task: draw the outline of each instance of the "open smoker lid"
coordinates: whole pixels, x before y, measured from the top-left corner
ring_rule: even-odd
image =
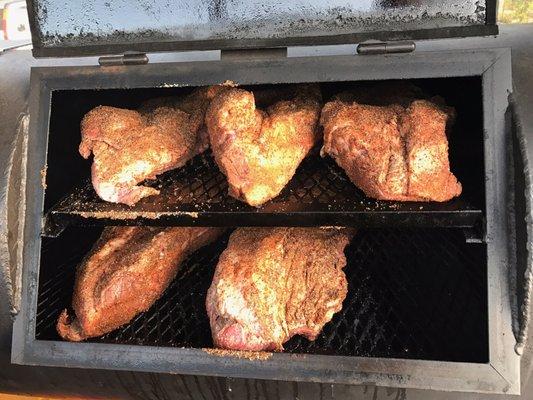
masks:
[[[35,57],[100,55],[133,51],[147,52],[162,51],[280,47],[284,46],[355,43],[371,39],[384,40],[401,40],[493,35],[497,34],[496,17],[496,0],[249,0],[245,1],[231,0],[94,0],[86,2],[66,0],[27,0]]]

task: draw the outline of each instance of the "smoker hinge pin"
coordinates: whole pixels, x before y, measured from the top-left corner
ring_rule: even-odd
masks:
[[[145,53],[127,52],[121,55],[117,55],[103,56],[99,57],[98,62],[101,66],[109,66],[132,65],[140,65],[147,64],[149,60]]]
[[[398,53],[409,53],[414,51],[416,47],[415,43],[412,41],[392,41],[390,42],[382,42],[360,43],[357,47],[357,53],[361,55],[389,54]]]

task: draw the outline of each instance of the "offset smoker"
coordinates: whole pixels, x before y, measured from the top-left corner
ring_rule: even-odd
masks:
[[[13,362],[24,364],[128,370],[337,383],[374,383],[378,385],[502,393],[519,392],[519,359],[515,348],[508,277],[516,259],[509,229],[511,217],[506,211],[510,133],[505,117],[511,90],[510,53],[504,49],[387,55],[240,59],[205,62],[101,67],[37,68],[32,71],[31,123],[28,150],[27,204],[25,226],[22,305],[14,326]],[[132,208],[100,201],[86,182],[91,165],[77,154],[79,123],[84,113],[99,104],[133,108],[150,97],[183,93],[194,87],[232,81],[244,87],[283,85],[301,82],[319,82],[326,97],[354,85],[371,85],[375,80],[409,79],[431,94],[440,95],[457,110],[458,118],[449,140],[452,169],[464,186],[463,195],[445,204],[394,203],[369,200],[356,190],[337,166],[315,154],[306,159],[281,195],[263,208],[254,209],[229,198],[224,177],[217,170],[208,154],[196,159],[181,170],[169,172],[151,183],[163,191],[159,197],[145,199]],[[59,312],[70,304],[74,269],[105,225],[135,225],[276,226],[355,225],[361,230],[347,250],[349,291],[343,307],[314,343],[298,337],[287,343],[285,353],[266,354],[251,359],[237,353],[213,352],[204,300],[223,241],[191,257],[164,296],[150,310],[115,332],[83,343],[60,342],[54,327]],[[37,7],[33,19],[38,55],[75,54],[73,44],[44,35],[45,20]],[[259,41],[243,38],[242,45],[250,46],[328,42],[327,35],[316,40],[299,31],[304,36]],[[490,33],[494,28],[488,14],[495,11],[489,5],[488,12],[479,26],[456,27],[447,32]],[[240,42],[211,40],[199,43],[198,48],[238,47]],[[85,53],[119,49],[118,44],[92,48],[83,37],[78,44]],[[176,41],[174,49],[191,48],[191,42]],[[384,33],[368,32],[359,37],[383,37]],[[120,59],[125,63],[143,60],[139,56]],[[151,50],[170,46],[168,41],[163,45],[145,46]],[[403,37],[418,37],[428,33],[410,32]],[[344,33],[343,39],[358,37]],[[142,42],[131,47],[141,50]],[[336,36],[330,42],[344,40]]]

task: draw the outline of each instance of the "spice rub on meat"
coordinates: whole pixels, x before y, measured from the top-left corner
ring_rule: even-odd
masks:
[[[70,341],[80,341],[87,338],[99,336],[116,329],[130,321],[138,314],[147,310],[164,292],[175,276],[183,260],[190,254],[219,237],[223,231],[223,228],[185,227],[160,228],[156,227],[109,227],[104,230],[101,236],[87,257],[77,269],[72,304],[74,315],[69,315],[66,309],[62,312],[57,323],[57,330],[61,337]]]
[[[320,111],[321,94],[318,85],[302,85],[294,90],[294,94],[290,99],[278,101],[262,110],[256,108],[254,93],[246,90],[233,88],[218,94],[211,103],[206,114],[206,121],[212,150],[217,164],[228,180],[230,195],[253,206],[259,206],[278,195],[293,176],[300,163],[320,138],[317,127]],[[257,92],[263,104],[274,98],[271,92]],[[286,97],[288,93],[282,92],[279,97]]]
[[[106,201],[133,205],[141,199],[159,193],[157,189],[137,184],[147,179],[153,179],[159,174],[182,166],[190,159],[208,148],[208,138],[204,122],[206,108],[215,94],[227,89],[221,86],[212,86],[195,90],[189,96],[160,98],[147,101],[137,111],[105,106],[96,107],[85,115],[81,123],[81,142],[78,150],[85,159],[94,154],[92,169],[92,184],[99,197]]]
[[[206,305],[215,346],[220,348],[234,350],[282,350],[285,342],[295,335],[302,335],[313,341],[324,326],[341,308],[347,293],[347,282],[343,269],[346,264],[344,249],[354,234],[354,230],[337,228],[283,228],[239,228],[232,233],[227,248],[220,256],[211,287],[208,291]]]
[[[425,99],[413,99],[411,95],[403,97],[390,91],[385,97],[395,102],[388,105],[372,105],[350,100],[354,98],[363,100],[366,96],[351,96],[346,93],[340,94],[337,99],[327,103],[322,110],[321,123],[324,129],[324,144],[321,153],[330,155],[346,172],[351,181],[369,197],[384,200],[413,201],[447,201],[461,194],[463,188],[450,169],[448,147],[447,130],[453,121],[455,113],[453,108],[444,106],[441,98]]]

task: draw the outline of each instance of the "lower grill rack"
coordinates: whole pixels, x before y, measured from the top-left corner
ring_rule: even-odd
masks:
[[[456,229],[360,230],[346,250],[348,264],[345,269],[349,284],[349,290],[341,311],[328,323],[315,341],[311,342],[301,337],[295,337],[285,344],[285,352],[336,355],[427,359],[444,361],[487,362],[488,356],[485,245],[481,244],[467,244],[461,231]],[[194,254],[185,262],[176,278],[162,297],[146,312],[137,316],[129,325],[90,341],[106,343],[204,348],[213,346],[205,305],[205,299],[219,255],[226,245],[226,238]],[[99,234],[100,229],[83,229],[84,235],[77,235],[83,228],[68,228],[73,231],[61,236],[60,240],[44,239],[37,311],[36,338],[40,340],[61,340],[55,330],[55,324],[61,311],[70,306],[75,268]]]

